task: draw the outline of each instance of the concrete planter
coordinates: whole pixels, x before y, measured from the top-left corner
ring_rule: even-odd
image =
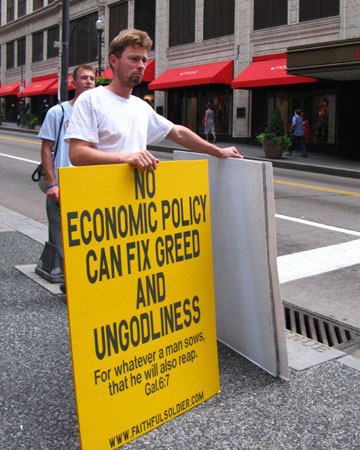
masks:
[[[264,151],[265,157],[271,159],[281,159],[282,157],[283,150],[283,146],[282,142],[276,143],[272,141],[268,140],[263,140],[263,143],[262,143]]]

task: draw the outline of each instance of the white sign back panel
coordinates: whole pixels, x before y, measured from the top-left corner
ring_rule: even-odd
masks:
[[[217,334],[219,340],[274,376],[289,379],[289,373],[283,313],[276,258],[276,235],[272,163],[234,159],[220,159],[205,155],[183,151],[174,151],[174,160],[192,160],[208,158],[209,164],[209,178],[213,257]]]

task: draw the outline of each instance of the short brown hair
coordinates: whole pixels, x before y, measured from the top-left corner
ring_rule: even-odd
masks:
[[[79,70],[89,70],[93,72],[96,77],[96,71],[92,66],[87,64],[83,64],[83,65],[78,66],[74,69],[72,74],[72,78],[74,81],[77,80]]]
[[[121,56],[126,47],[136,45],[144,48],[148,51],[152,48],[153,41],[145,31],[134,29],[124,29],[111,41],[109,49],[109,57],[114,54],[117,58],[121,58]]]

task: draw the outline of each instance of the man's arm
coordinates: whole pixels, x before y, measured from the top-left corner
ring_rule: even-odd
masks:
[[[50,140],[42,139],[41,152],[41,157],[42,163],[46,178],[47,184],[49,186],[54,186],[47,190],[47,196],[53,200],[59,202],[59,188],[58,188],[54,171],[54,163],[52,157],[52,149],[55,142]]]
[[[290,128],[290,132],[293,132],[296,126],[296,117],[295,115],[292,119],[292,124]]]
[[[171,140],[191,150],[207,154],[221,158],[231,157],[236,158],[243,158],[243,156],[239,154],[237,149],[233,146],[231,147],[221,148],[204,140],[195,133],[189,129],[183,126],[179,125],[174,125],[167,137]]]
[[[142,171],[147,170],[155,170],[159,160],[152,155],[149,151],[145,150],[133,153],[109,152],[104,152],[93,148],[89,142],[77,139],[70,139],[69,152],[70,161],[75,166],[93,165],[116,164],[128,163]]]

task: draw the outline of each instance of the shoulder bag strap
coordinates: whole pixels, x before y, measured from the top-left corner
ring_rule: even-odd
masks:
[[[57,152],[59,141],[60,136],[63,122],[64,120],[64,109],[61,103],[60,106],[62,110],[62,118],[60,124],[58,135],[57,137],[55,146],[53,155],[53,159],[54,161],[57,153]]]

